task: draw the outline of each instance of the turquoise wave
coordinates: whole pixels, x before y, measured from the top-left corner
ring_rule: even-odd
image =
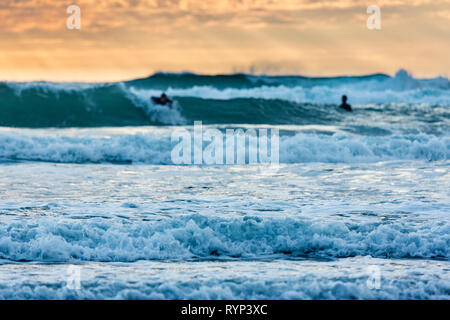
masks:
[[[447,121],[450,117],[447,108],[450,104],[450,82],[447,78],[415,79],[404,71],[399,71],[395,77],[380,74],[358,77],[313,78],[297,76],[257,76],[240,74],[210,76],[190,74],[156,74],[147,78],[115,83],[64,83],[34,82],[24,83],[4,82],[0,83],[0,126],[37,128],[44,127],[90,127],[113,126],[170,125],[181,125],[192,124],[196,119],[208,124],[338,124],[346,117],[341,113],[335,111],[342,94],[347,94],[351,102],[366,119],[371,119],[382,111],[389,116],[407,116],[411,113],[430,122]],[[166,92],[176,101],[173,108],[153,104],[150,97]]]

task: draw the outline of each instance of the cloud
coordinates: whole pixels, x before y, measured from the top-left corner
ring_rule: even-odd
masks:
[[[333,20],[336,16],[341,17],[352,18],[356,12],[363,13],[368,1],[354,0],[328,1],[308,0],[75,0],[74,3],[82,9],[83,23],[87,32],[94,32],[121,27],[129,29],[142,29],[146,27],[148,31],[156,26],[165,26],[169,27],[185,23],[189,27],[195,27],[192,22],[197,23],[199,28],[203,24],[210,25],[219,24],[223,25],[264,26],[271,24],[303,24],[307,21],[314,22]],[[3,0],[0,6],[0,27],[3,32],[22,32],[32,29],[47,31],[58,30],[62,28],[67,17],[66,11],[67,3],[53,0]],[[391,0],[387,1],[379,0],[378,5],[388,11],[392,8],[408,9],[419,7],[426,11],[441,5],[448,4],[448,0],[435,1],[427,0]]]
[[[0,72],[8,70],[9,74],[26,72],[25,68],[44,66],[62,73],[66,69],[108,74],[116,70],[127,72],[158,70],[188,70],[200,72],[224,72],[241,69],[272,73],[340,73],[393,72],[403,65],[413,71],[450,72],[448,32],[450,28],[450,0],[376,0],[382,11],[382,30],[371,32],[366,27],[368,1],[364,0],[133,0],[72,0],[68,2],[51,0],[1,0],[0,5],[0,38],[2,45]],[[81,9],[82,29],[74,31],[66,29],[67,5],[76,3]]]

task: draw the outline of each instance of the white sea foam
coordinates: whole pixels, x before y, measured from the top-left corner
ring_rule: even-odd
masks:
[[[172,96],[226,100],[239,98],[278,99],[301,103],[324,103],[335,104],[339,102],[343,94],[348,95],[354,104],[379,104],[402,103],[420,103],[450,105],[450,81],[444,77],[426,80],[415,79],[405,71],[399,71],[395,77],[382,80],[371,79],[349,82],[345,80],[326,83],[319,83],[315,84],[313,80],[308,85],[296,86],[279,85],[275,86],[264,85],[259,87],[249,88],[231,88],[219,89],[212,86],[194,86],[190,88],[182,88],[170,87],[166,92]],[[130,87],[130,93],[140,96],[150,96],[160,94],[159,90],[145,89],[138,89]]]
[[[24,219],[13,219],[0,225],[0,258],[14,261],[25,260],[53,262],[96,261],[124,261],[229,257],[258,259],[275,255],[321,257],[350,257],[360,255],[384,258],[441,258],[448,259],[450,255],[450,224],[446,222],[429,221],[418,224],[407,223],[400,221],[394,223],[358,222],[319,221],[298,217],[255,217],[231,218],[197,215],[186,215],[175,217],[167,217],[157,221],[140,221],[133,223],[115,220],[93,218],[83,221],[58,217],[37,217],[32,221]]]
[[[124,93],[126,97],[132,101],[134,105],[141,107],[147,114],[152,121],[166,124],[171,125],[175,125],[184,124],[187,122],[180,113],[177,102],[175,100],[171,106],[158,105],[152,102],[152,97],[161,95],[159,91],[151,90],[137,91],[139,90],[128,90],[123,83],[120,83],[119,86]]]
[[[44,264],[2,265],[4,272],[0,273],[0,299],[7,299],[243,299],[447,299],[450,288],[450,279],[439,275],[448,267],[448,262],[441,261],[407,260],[397,260],[391,261],[366,257],[356,257],[329,261],[303,260],[297,261],[285,261],[281,260],[269,262],[256,261],[208,262],[176,262],[140,261],[132,263],[116,263],[112,264],[86,263],[74,265],[62,264],[42,265]],[[75,268],[79,271],[80,279],[79,288],[73,289],[67,285],[69,272]],[[377,289],[370,286],[371,277],[367,267],[378,268],[380,272],[380,285]]]
[[[171,96],[226,100],[238,98],[277,99],[305,103],[326,103],[335,104],[339,102],[342,94],[347,94],[350,98],[352,103],[357,104],[419,103],[446,105],[450,105],[450,80],[444,77],[439,77],[431,79],[417,79],[404,70],[399,70],[394,77],[380,79],[370,78],[363,78],[350,80],[345,78],[332,78],[328,81],[321,81],[313,78],[304,81],[303,85],[292,86],[281,82],[277,85],[266,85],[250,88],[229,87],[224,89],[220,89],[213,86],[193,86],[189,88],[179,88],[176,83],[165,90]],[[65,83],[43,82],[5,82],[19,97],[24,90],[37,89],[44,92],[57,94],[61,91],[72,92],[90,90],[115,85],[122,89],[127,97],[142,107],[152,116],[169,124],[181,124],[185,121],[175,109],[168,113],[165,107],[149,104],[150,96],[159,96],[163,90],[150,87],[142,87],[136,88],[124,82],[112,83]]]
[[[40,135],[27,133],[7,132],[0,132],[0,160],[27,160],[74,163],[125,162],[156,164],[172,164],[171,151],[174,146],[169,135],[150,133],[139,133],[105,137],[52,135],[48,134]],[[365,136],[357,136],[338,133],[331,135],[299,133],[292,137],[284,136],[280,137],[280,163],[292,163],[315,162],[343,163],[372,162],[390,160],[450,160],[450,137],[421,134],[417,135]]]

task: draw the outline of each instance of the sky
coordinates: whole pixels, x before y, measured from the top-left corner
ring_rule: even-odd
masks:
[[[450,76],[450,0],[344,0],[340,1],[316,0],[46,0],[0,0],[0,80],[19,81],[41,80],[60,81],[112,81],[144,77],[156,72],[192,72],[204,74],[243,72],[259,74],[297,74],[313,76],[358,75],[382,72],[392,74],[403,67],[417,77]],[[370,15],[366,12],[369,5],[378,5],[381,15],[381,30],[370,30],[365,23]],[[67,29],[67,20],[71,15],[67,11],[68,6],[74,4],[80,8],[81,29]]]

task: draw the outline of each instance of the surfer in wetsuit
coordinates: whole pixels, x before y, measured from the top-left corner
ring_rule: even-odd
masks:
[[[347,102],[347,97],[348,96],[344,95],[342,97],[342,104],[338,107],[340,108],[350,112],[352,111],[351,104],[350,106]]]
[[[152,97],[152,101],[156,104],[163,105],[167,105],[171,106],[173,102],[173,101],[169,99],[165,93],[162,93],[160,97]]]

